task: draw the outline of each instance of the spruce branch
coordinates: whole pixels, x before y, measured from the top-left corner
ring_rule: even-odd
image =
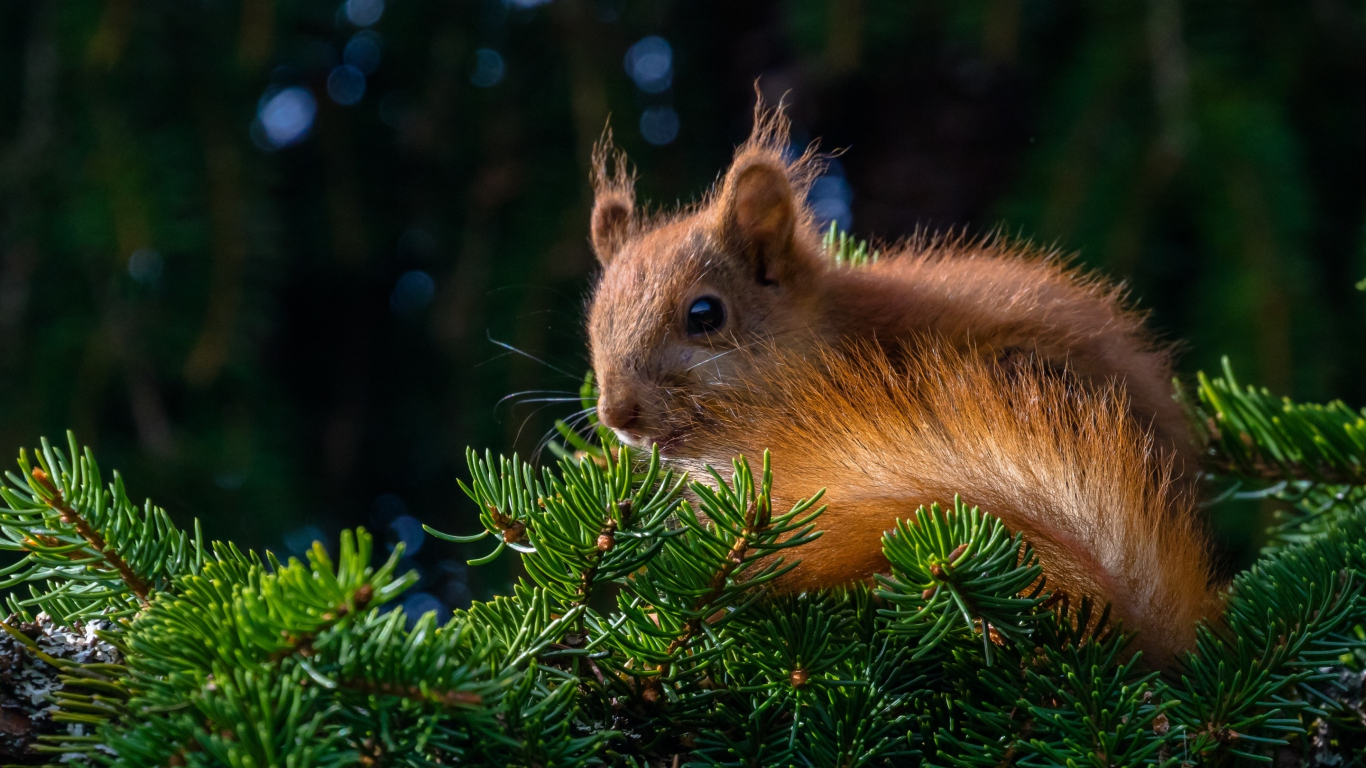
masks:
[[[935,736],[939,760],[959,767],[990,768],[1001,765],[1040,766],[1168,766],[1180,761],[1171,754],[1185,735],[1167,714],[1177,703],[1167,698],[1156,672],[1144,669],[1138,654],[1127,655],[1129,639],[1116,627],[1108,626],[1108,610],[1095,617],[1090,601],[1083,599],[1078,607],[1040,615],[1032,641],[1002,649],[1009,662],[973,669],[970,660],[960,659],[950,664],[954,708],[960,710],[955,718],[936,717],[942,724]]]
[[[472,746],[471,739],[484,739],[501,731],[498,716],[503,695],[524,673],[523,669],[498,665],[496,647],[472,637],[469,622],[459,617],[440,627],[430,613],[418,619],[409,630],[403,629],[409,620],[400,609],[383,615],[372,612],[365,620],[326,633],[315,645],[316,655],[299,662],[317,683],[332,693],[333,704],[341,706],[341,722],[347,724],[347,742],[379,764],[422,765],[443,755],[458,760]],[[377,730],[371,724],[378,717],[388,726]],[[414,745],[422,745],[420,753],[414,754]]]
[[[353,680],[349,679],[338,682],[340,687],[369,696],[382,696],[402,698],[424,703],[433,703],[448,707],[476,707],[484,704],[483,699],[479,694],[466,691],[433,689],[427,686],[414,685],[403,685],[391,682],[373,682],[366,680]]]
[[[32,464],[26,451],[19,455],[20,474],[7,473],[8,483],[0,483],[0,549],[23,552],[25,556],[1,573],[0,590],[26,584],[31,596],[22,599],[12,593],[7,597],[11,610],[32,621],[34,608],[64,623],[101,616],[113,619],[127,618],[144,609],[153,595],[170,587],[175,577],[198,570],[204,558],[197,522],[193,538],[177,528],[165,511],[146,502],[140,510],[128,498],[121,478],[116,472],[112,482],[105,486],[93,455],[69,434],[66,452],[43,440]]]
[[[624,676],[642,680],[637,694],[648,704],[659,703],[664,693],[663,682],[670,680],[682,659],[695,672],[724,648],[711,638],[763,594],[765,585],[797,566],[777,553],[808,543],[818,537],[813,522],[825,508],[811,509],[821,496],[799,501],[789,512],[775,516],[772,509],[772,476],[770,455],[765,451],[762,476],[757,484],[747,461],[742,456],[734,461],[732,478],[728,483],[715,469],[707,467],[713,484],[689,483],[707,521],[703,522],[688,500],[678,506],[679,534],[666,539],[646,568],[627,577],[617,601],[621,619],[613,624],[591,615],[588,619],[594,638],[589,647],[605,645],[614,649],[621,657],[602,660]],[[708,638],[707,648],[695,648],[701,638]]]
[[[1224,753],[1263,762],[1270,751],[1307,732],[1308,720],[1342,712],[1340,701],[1323,690],[1336,678],[1332,668],[1363,648],[1360,628],[1366,621],[1366,607],[1362,603],[1362,574],[1366,572],[1366,510],[1357,510],[1334,519],[1323,534],[1303,543],[1279,547],[1233,581],[1224,615],[1225,625],[1200,627],[1196,652],[1186,658],[1184,675],[1171,694],[1180,703],[1170,711],[1173,719],[1186,730],[1188,747],[1195,755]]]
[[[570,456],[549,469],[473,455],[467,492],[480,503],[485,532],[520,554],[529,574],[510,594],[456,613],[447,624],[380,610],[413,581],[395,573],[397,554],[375,567],[368,534],[345,534],[336,559],[318,545],[301,563],[216,544],[206,550],[181,533],[159,551],[147,545],[165,513],[125,514],[121,483],[100,485],[87,452],[75,465],[54,449],[4,488],[0,541],[26,554],[3,575],[14,584],[49,582],[34,598],[67,618],[103,611],[115,620],[104,633],[121,663],[67,661],[3,633],[33,665],[56,661],[61,685],[46,698],[57,732],[37,735],[32,759],[113,765],[595,766],[892,765],[917,761],[954,766],[1157,765],[1293,759],[1296,751],[1347,749],[1362,706],[1350,689],[1365,658],[1366,508],[1358,486],[1297,479],[1263,489],[1299,505],[1278,545],[1233,583],[1221,622],[1203,627],[1178,679],[1161,680],[1088,603],[1052,611],[1034,554],[997,519],[962,504],[922,509],[883,538],[892,573],[870,588],[773,597],[767,585],[794,566],[788,550],[814,540],[815,498],[775,515],[768,457],[760,477],[740,458],[727,478],[712,469],[682,497],[682,479],[623,450]],[[615,611],[599,613],[588,604],[598,587],[619,586]],[[114,551],[148,588],[147,606],[105,552]]]
[[[147,679],[159,679],[182,673],[203,680],[216,670],[267,665],[295,655],[311,656],[320,634],[363,616],[367,609],[382,605],[409,587],[417,579],[414,572],[399,577],[396,572],[403,549],[397,547],[386,563],[376,569],[371,566],[372,538],[363,529],[344,531],[336,563],[317,541],[307,555],[307,564],[292,558],[284,565],[268,553],[265,563],[253,553],[248,556],[227,547],[220,547],[198,573],[178,578],[174,596],[160,595],[131,625],[127,642],[136,660],[132,666]]]
[[[470,561],[472,565],[487,562],[508,546],[519,552],[530,577],[565,607],[586,605],[596,584],[617,581],[646,564],[667,538],[679,532],[669,530],[667,522],[676,511],[685,479],[663,470],[656,448],[647,462],[639,466],[625,446],[617,454],[560,459],[558,474],[547,469],[538,476],[533,468],[514,457],[494,462],[490,454],[481,460],[473,451],[468,454],[472,482],[460,486],[480,507],[485,532],[472,536],[452,536],[427,528],[435,537],[467,543],[493,534],[501,540],[490,555]]]
[[[359,755],[345,743],[338,728],[331,723],[324,690],[310,683],[306,672],[296,664],[285,667],[233,669],[217,676],[209,685],[184,692],[173,707],[148,708],[139,720],[122,728],[107,728],[103,734],[104,743],[117,757],[100,761],[115,768],[145,768],[152,765],[243,766],[291,765],[334,766],[355,765]]]
[[[1286,545],[1303,544],[1333,532],[1343,518],[1354,514],[1366,507],[1366,486],[1340,485],[1326,485],[1305,481],[1281,481],[1260,490],[1244,491],[1236,484],[1227,493],[1228,497],[1245,500],[1273,499],[1283,503],[1272,511],[1274,523],[1267,529],[1268,541],[1263,550],[1268,553]]]
[[[732,642],[707,673],[714,686],[712,708],[697,720],[692,765],[789,765],[801,760],[821,765],[878,765],[917,754],[914,743],[907,738],[915,719],[915,699],[925,696],[928,679],[920,665],[911,661],[906,643],[885,633],[886,620],[878,615],[878,600],[865,585],[818,594],[783,595],[759,602],[721,630]]]
[[[572,685],[560,685],[551,689],[541,683],[534,666],[508,693],[501,709],[501,732],[497,740],[491,739],[481,745],[480,753],[487,765],[564,766],[571,768],[602,765],[597,754],[609,740],[618,735],[610,731],[584,728],[576,722],[579,711],[579,699],[576,687]]]
[[[1158,672],[1143,671],[1140,654],[1125,654],[1129,640],[1118,627],[1108,627],[1106,612],[1093,621],[1090,602],[1084,599],[1076,613],[1058,612],[1041,622],[1037,641],[1044,657],[1026,670],[1028,710],[1034,726],[1029,742],[1037,758],[1021,760],[1021,765],[1046,764],[1090,765],[1099,768],[1115,765],[1174,765],[1178,760],[1172,756],[1170,747],[1183,733],[1172,729],[1167,713],[1177,702],[1159,697]]]
[[[39,498],[56,513],[62,522],[72,527],[119,575],[142,604],[146,607],[151,590],[146,581],[136,573],[118,553],[110,548],[102,536],[74,509],[65,500],[61,491],[42,468],[35,467],[29,473],[37,487]]]
[[[1034,609],[1044,602],[1037,596],[1043,587],[1037,557],[1019,534],[1012,534],[1000,520],[975,508],[968,508],[955,496],[953,510],[942,510],[937,504],[919,508],[911,521],[898,520],[894,531],[883,537],[883,550],[892,568],[892,576],[876,576],[881,588],[877,594],[894,605],[886,613],[893,621],[890,631],[916,638],[915,658],[922,658],[954,631],[980,635],[984,659],[989,666],[994,658],[993,647],[1026,640],[1034,624]]]
[[[1202,372],[1198,375],[1197,402],[1187,404],[1197,429],[1211,450],[1210,464],[1217,472],[1261,480],[1309,481],[1340,485],[1366,485],[1366,412],[1353,410],[1338,400],[1324,405],[1295,403],[1287,398],[1276,398],[1267,390],[1240,386],[1226,357],[1222,360],[1223,377],[1211,378]]]

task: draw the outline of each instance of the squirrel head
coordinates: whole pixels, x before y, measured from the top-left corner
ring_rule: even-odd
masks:
[[[600,394],[597,408],[600,421],[629,445],[644,447],[656,442],[667,452],[681,444],[711,391],[752,382],[766,359],[812,347],[822,334],[820,290],[827,264],[804,197],[820,165],[812,149],[794,160],[788,154],[788,124],[780,108],[765,112],[761,103],[756,109],[755,129],[718,185],[701,203],[674,213],[646,217],[636,210],[633,181],[623,154],[611,147],[609,133],[595,150],[595,202],[591,220],[591,242],[603,270],[589,309],[588,328],[593,364]]]

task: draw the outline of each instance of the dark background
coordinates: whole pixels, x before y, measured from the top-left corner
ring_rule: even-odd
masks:
[[[290,553],[357,523],[417,546],[424,582],[409,608],[457,606],[506,586],[498,565],[468,573],[462,560],[486,550],[422,539],[417,519],[457,533],[476,529],[472,507],[457,489],[466,445],[530,454],[570,403],[499,403],[509,393],[533,400],[573,392],[587,367],[581,313],[595,267],[587,244],[588,154],[608,118],[641,172],[641,196],[666,206],[701,195],[747,133],[756,77],[771,100],[787,92],[798,139],[849,150],[817,189],[819,209],[861,235],[892,239],[927,227],[1009,231],[1080,254],[1080,261],[1129,284],[1166,339],[1183,341],[1182,375],[1215,368],[1226,353],[1244,378],[1293,397],[1366,403],[1366,300],[1352,285],[1366,274],[1366,6],[1359,0],[1209,2],[1205,0],[640,0],[349,0],[10,0],[0,6],[0,445],[16,449],[73,427],[109,468],[122,468],[136,497],[150,495],[182,522],[201,517],[208,535]],[[1227,526],[1233,551],[1247,553],[1256,525],[1245,516]]]

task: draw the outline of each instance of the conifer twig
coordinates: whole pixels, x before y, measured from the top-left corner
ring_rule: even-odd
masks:
[[[384,682],[374,682],[363,680],[345,680],[340,682],[340,686],[367,695],[381,695],[398,697],[425,703],[434,703],[450,706],[478,707],[484,705],[483,697],[476,692],[454,690],[440,691],[424,691],[421,687],[414,685],[402,685]]]
[[[271,661],[278,662],[296,653],[301,653],[306,657],[312,655],[312,647],[314,640],[324,632],[334,627],[353,611],[344,602],[336,605],[331,612],[323,615],[325,622],[311,632],[289,637],[289,644],[271,655]],[[356,589],[351,596],[355,603],[355,613],[363,612],[374,598],[375,588],[371,583],[365,583]],[[403,547],[401,542],[397,548]]]
[[[44,470],[35,467],[31,472],[32,479],[47,493],[42,498],[43,502],[58,514],[62,522],[72,526],[109,565],[115,569],[144,607],[149,604],[150,587],[105,540],[66,500],[60,490]]]
[[[768,502],[765,495],[759,505],[751,503],[746,511],[744,528],[729,550],[721,567],[713,576],[708,586],[708,590],[694,605],[695,615],[686,620],[679,635],[672,640],[665,650],[665,655],[671,658],[688,644],[701,628],[704,609],[721,596],[728,578],[744,561],[752,537],[767,527],[769,516],[763,515],[763,525],[758,529],[754,529],[759,506]],[[658,668],[658,674],[652,677],[643,694],[649,701],[657,700],[662,679],[668,675],[672,665],[671,661],[663,661]]]
[[[618,518],[608,512],[595,543],[597,553],[582,574],[578,598],[571,604],[579,606],[586,605],[591,595],[592,586],[604,558],[616,545],[616,533],[618,529]],[[617,502],[616,506],[621,525],[625,525],[629,522],[632,509],[630,498]]]

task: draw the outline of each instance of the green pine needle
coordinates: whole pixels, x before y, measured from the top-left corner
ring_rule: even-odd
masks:
[[[823,248],[837,265],[859,268],[871,265],[879,260],[882,252],[871,248],[867,240],[859,240],[838,229],[837,223],[832,221],[823,238]]]
[[[1039,581],[1042,571],[1033,552],[1018,533],[1014,535],[997,519],[965,505],[956,497],[952,511],[943,510],[937,505],[918,509],[911,521],[898,521],[895,530],[883,538],[883,551],[892,567],[892,575],[876,577],[883,588],[877,593],[895,606],[887,613],[894,618],[891,631],[912,637],[916,645],[915,658],[924,657],[952,633],[980,636],[985,663],[992,664],[996,642],[1024,642],[1032,629],[1034,609],[1043,602],[1029,587]]]
[[[1197,427],[1213,452],[1212,464],[1218,471],[1248,478],[1358,485],[1366,485],[1366,411],[1353,410],[1338,400],[1324,405],[1295,403],[1286,398],[1276,398],[1268,390],[1239,386],[1227,357],[1223,359],[1223,377],[1210,378],[1202,372],[1198,375],[1197,402],[1191,405]]]

